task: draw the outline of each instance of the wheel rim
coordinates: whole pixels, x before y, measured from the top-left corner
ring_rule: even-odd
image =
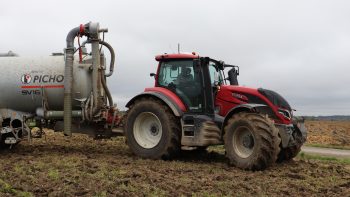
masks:
[[[150,112],[142,112],[135,120],[133,130],[134,137],[137,143],[142,147],[146,149],[155,148],[153,147],[157,146],[161,139],[162,135],[162,126],[160,121],[156,115]]]
[[[237,154],[239,156],[242,158],[247,158],[251,155],[252,155],[255,143],[255,141],[253,135],[251,131],[248,127],[242,126],[240,127],[239,127],[234,131],[233,138],[233,146],[234,150]]]

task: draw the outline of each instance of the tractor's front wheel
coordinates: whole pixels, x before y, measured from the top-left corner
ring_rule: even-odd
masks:
[[[133,153],[144,158],[159,159],[159,158],[168,159],[174,156],[179,152],[181,147],[180,142],[180,124],[178,120],[169,109],[169,108],[159,101],[151,98],[144,98],[135,102],[131,107],[127,114],[125,129],[125,133],[128,145]]]
[[[240,112],[242,113],[234,115],[228,122],[225,128],[224,140],[225,144],[226,154],[231,164],[242,169],[251,170],[262,170],[275,163],[280,150],[279,146],[280,142],[280,138],[278,136],[278,131],[273,122],[266,116],[260,114]]]
[[[295,132],[294,130],[293,136],[295,141],[295,145],[289,147],[283,148],[281,148],[281,150],[278,156],[278,162],[290,161],[291,160],[298,155],[298,154],[301,150],[301,147],[306,140],[305,138],[304,140],[301,132],[295,122],[294,126]]]

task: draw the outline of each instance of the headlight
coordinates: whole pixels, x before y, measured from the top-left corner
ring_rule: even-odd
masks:
[[[283,109],[279,109],[278,112],[283,115],[283,116],[289,120],[290,120],[292,116],[291,115],[290,111]]]

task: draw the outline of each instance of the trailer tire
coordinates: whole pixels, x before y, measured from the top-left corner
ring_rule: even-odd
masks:
[[[9,148],[9,147],[6,143],[5,145],[5,141],[4,134],[1,134],[0,137],[0,150],[3,150]]]
[[[230,164],[239,168],[247,170],[263,170],[275,163],[280,150],[279,145],[281,141],[278,135],[278,131],[273,122],[265,115],[254,113],[243,112],[236,114],[228,120],[228,123],[225,127],[224,141],[225,143],[226,156],[229,160]]]
[[[14,148],[19,142],[16,143],[11,145],[12,144],[6,144],[5,141],[6,137],[11,137],[14,135],[10,134],[2,134],[0,137],[0,150],[6,150],[10,148]]]
[[[174,115],[168,107],[160,101],[152,98],[142,98],[135,101],[127,113],[125,129],[125,134],[128,145],[134,154],[143,158],[158,159],[170,159],[177,155],[181,151],[180,137],[181,133],[180,122]]]

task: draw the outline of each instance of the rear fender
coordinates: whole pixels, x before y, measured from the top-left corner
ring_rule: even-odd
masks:
[[[164,94],[160,92],[144,92],[132,98],[126,105],[128,108],[137,100],[144,97],[152,97],[156,99],[160,100],[166,105],[170,108],[175,116],[180,117],[182,116],[185,110],[183,102],[182,105],[177,104],[174,100]]]

